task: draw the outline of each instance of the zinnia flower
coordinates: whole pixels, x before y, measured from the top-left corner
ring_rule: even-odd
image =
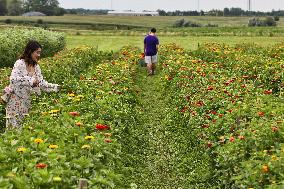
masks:
[[[49,144],[49,148],[52,149],[57,149],[58,147],[58,145],[51,144],[50,146]]]
[[[96,124],[96,129],[101,130],[106,130],[110,129],[110,127],[106,125],[100,124]]]
[[[47,164],[41,163],[37,164],[36,163],[36,168],[43,169],[47,167]]]
[[[57,176],[55,177],[53,177],[53,181],[58,182],[60,182],[62,180],[61,177]]]
[[[263,165],[262,168],[262,172],[265,173],[269,172],[269,167],[267,165]]]
[[[70,97],[74,97],[76,95],[73,93],[68,93],[69,98]]]
[[[93,140],[94,138],[94,136],[87,136],[86,135],[85,140]]]
[[[51,114],[55,114],[59,112],[61,110],[52,110],[48,112]]]
[[[39,144],[43,142],[43,140],[39,138],[37,138],[33,141],[38,144]]]
[[[89,145],[84,145],[80,148],[84,149],[88,149],[92,147]]]
[[[76,117],[74,116],[79,116],[79,113],[77,112],[69,112],[69,115],[73,116]]]
[[[105,139],[104,141],[108,143],[112,142],[112,140],[110,139]]]
[[[17,149],[17,153],[18,152],[22,153],[26,151],[27,149],[23,147],[21,147]]]

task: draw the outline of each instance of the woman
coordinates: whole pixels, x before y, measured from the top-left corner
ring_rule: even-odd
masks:
[[[57,92],[60,90],[60,86],[56,84],[52,84],[45,81],[42,76],[40,67],[38,64],[42,48],[40,44],[36,41],[30,41],[26,46],[24,51],[20,58],[14,65],[10,78],[10,88],[12,89],[12,93],[7,103],[6,112],[6,119],[7,117],[6,126],[8,129],[9,127],[16,128],[21,127],[21,125],[25,115],[27,115],[31,106],[31,94],[35,93],[40,96],[41,90],[48,92]]]

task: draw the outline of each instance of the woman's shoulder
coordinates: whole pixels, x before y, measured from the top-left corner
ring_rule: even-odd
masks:
[[[25,66],[25,61],[23,59],[19,59],[15,62],[14,66]]]

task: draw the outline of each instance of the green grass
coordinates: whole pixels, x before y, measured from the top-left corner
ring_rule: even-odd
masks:
[[[40,16],[31,17],[15,16],[1,16],[0,21],[5,21],[6,19],[26,21],[32,21],[36,22],[39,18],[45,22],[62,24],[66,23],[73,24],[83,23],[88,24],[117,24],[133,26],[144,27],[152,27],[154,26],[158,28],[165,28],[172,27],[175,21],[184,18],[185,20],[189,20],[193,22],[197,22],[202,24],[206,24],[210,23],[213,24],[217,24],[220,26],[230,26],[228,27],[237,26],[247,26],[247,22],[252,17],[224,17],[202,16],[157,16],[153,17],[149,16],[140,16],[136,17],[128,16],[120,16],[98,15],[81,16],[79,15],[67,15],[63,16],[44,16],[46,17]],[[284,27],[284,20],[282,16],[278,22],[279,26]]]
[[[175,43],[187,49],[191,49],[193,50],[197,48],[198,44],[214,42],[220,43],[224,43],[232,45],[243,43],[253,43],[257,44],[261,46],[270,46],[279,43],[284,43],[284,37],[252,37],[230,36],[220,36],[216,37],[198,36],[188,36],[184,37],[178,36],[162,36],[158,38],[160,39],[160,44]],[[139,36],[105,36],[83,35],[67,35],[67,48],[69,49],[74,48],[78,46],[85,45],[96,46],[100,50],[114,50],[114,51],[118,50],[122,47],[128,45],[139,46],[142,50],[143,46],[143,41],[144,37],[143,35]]]

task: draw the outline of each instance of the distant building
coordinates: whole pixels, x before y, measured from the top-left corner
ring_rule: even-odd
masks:
[[[29,12],[22,14],[22,16],[47,16],[43,13],[39,12]]]
[[[121,16],[159,16],[159,13],[155,11],[134,11],[130,10],[126,11],[120,11],[116,10],[114,11],[108,11],[108,15]]]

